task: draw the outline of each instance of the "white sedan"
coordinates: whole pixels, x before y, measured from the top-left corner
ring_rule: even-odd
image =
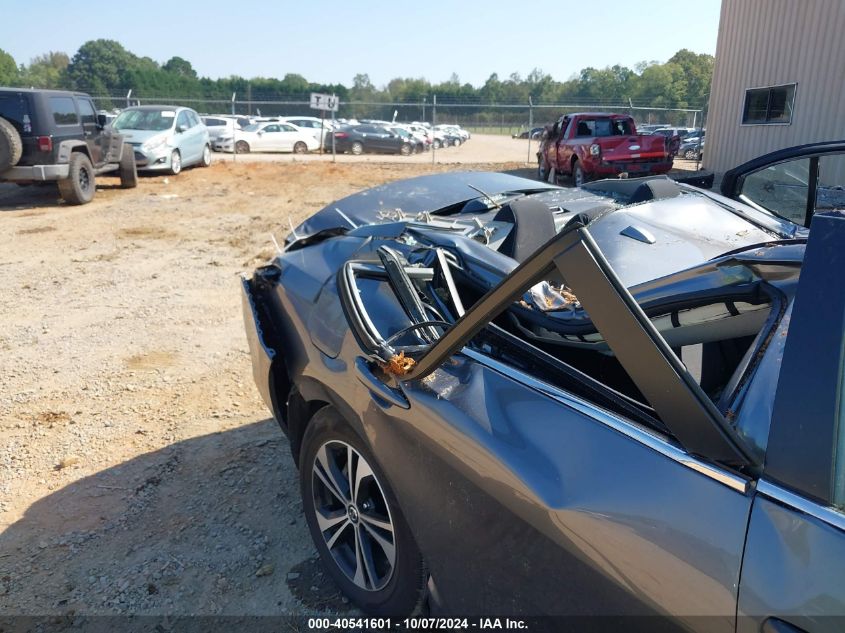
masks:
[[[218,139],[214,145],[214,149],[218,151],[244,153],[255,151],[305,153],[319,148],[319,141],[315,139],[312,133],[286,122],[263,122],[250,125],[235,131],[233,135],[226,135]]]

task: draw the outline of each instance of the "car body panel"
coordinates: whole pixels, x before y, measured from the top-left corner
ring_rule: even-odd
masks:
[[[761,482],[754,502],[747,540],[739,597],[737,633],[749,633],[760,631],[767,620],[774,618],[798,628],[771,630],[804,631],[815,633],[835,633],[845,629],[845,572],[841,566],[845,556],[845,516],[839,511],[816,505],[775,485]]]
[[[322,231],[336,228],[349,229],[350,225],[347,219],[338,213],[337,208],[357,225],[374,223],[398,210],[406,214],[430,212],[478,198],[478,191],[472,189],[471,185],[494,196],[508,191],[536,191],[558,189],[554,186],[505,174],[482,172],[454,172],[445,177],[427,175],[393,182],[353,194],[331,204],[313,215],[297,227],[294,232],[298,238],[308,237]]]
[[[844,252],[845,229],[810,233],[803,228],[715,194],[681,186],[664,197],[631,203],[642,182],[598,184],[572,191],[501,174],[458,173],[422,177],[378,187],[331,204],[294,229],[282,254],[246,282],[256,310],[244,310],[256,381],[290,438],[295,460],[309,407],[332,405],[370,449],[391,487],[431,573],[429,603],[433,614],[658,616],[680,631],[729,631],[781,626],[771,617],[812,632],[834,630],[819,615],[845,616],[841,579],[842,513],[793,482],[787,465],[816,453],[815,433],[803,433],[781,398],[800,404],[805,396],[774,394],[779,379],[801,369],[788,351],[822,328],[840,337],[824,346],[841,351],[845,292],[828,292],[835,317],[819,310],[815,326],[803,318],[802,296],[837,283],[838,264],[822,275],[801,264],[839,262],[825,248]],[[694,313],[699,301],[729,301],[736,311],[744,299],[765,307],[750,329],[721,329],[719,336],[747,340],[730,380],[715,392],[705,391],[680,348],[698,339],[681,343],[664,306]],[[613,357],[640,393],[605,391],[612,382],[575,372],[564,357],[556,364],[540,339],[556,328],[582,337],[563,345]],[[520,225],[503,213],[526,198],[553,216],[554,233],[518,262],[505,254],[505,241]],[[403,375],[379,371],[387,344],[417,320],[415,363]],[[441,279],[430,310],[450,323],[426,342],[425,310],[414,317],[412,279]],[[523,290],[541,279],[567,283],[578,304],[542,312]],[[502,311],[542,325],[544,330],[508,329]],[[840,374],[819,361],[824,376],[805,376],[828,391]],[[464,297],[450,303],[450,274],[459,279]],[[731,313],[724,327],[735,328],[744,315]],[[271,359],[262,338],[284,354]],[[655,620],[625,620],[649,627]]]
[[[660,615],[675,614],[719,616],[721,624],[713,629],[731,631],[749,498],[686,467],[613,428],[572,398],[539,394],[524,383],[471,358],[457,356],[428,382],[406,388],[410,409],[383,408],[374,400],[362,414],[366,433],[398,493],[422,549],[428,553],[444,610],[451,613],[553,613],[573,615]],[[454,556],[454,535],[464,535],[461,557]],[[648,490],[649,503],[643,505],[641,491]]]

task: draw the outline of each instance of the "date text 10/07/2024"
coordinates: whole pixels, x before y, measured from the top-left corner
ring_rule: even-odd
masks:
[[[327,630],[331,629],[346,630],[358,630],[362,629],[375,630],[519,630],[527,630],[528,626],[525,621],[519,619],[503,618],[437,618],[416,617],[402,619],[380,618],[308,618],[308,628],[315,630]]]

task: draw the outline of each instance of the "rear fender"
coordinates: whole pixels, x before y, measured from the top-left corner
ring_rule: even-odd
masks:
[[[72,152],[82,152],[91,160],[89,149],[86,143],[78,140],[67,140],[59,143],[56,162],[60,164],[65,164],[69,163]]]

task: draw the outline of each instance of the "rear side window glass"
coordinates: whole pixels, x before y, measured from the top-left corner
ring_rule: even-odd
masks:
[[[70,97],[50,97],[50,107],[56,125],[74,125],[79,123],[79,121],[73,99]]]
[[[0,116],[10,122],[21,135],[31,133],[31,117],[27,101],[21,94],[4,94],[0,96]]]
[[[88,101],[83,99],[78,101],[79,108],[83,125],[84,124],[96,124],[96,113],[92,104]]]

